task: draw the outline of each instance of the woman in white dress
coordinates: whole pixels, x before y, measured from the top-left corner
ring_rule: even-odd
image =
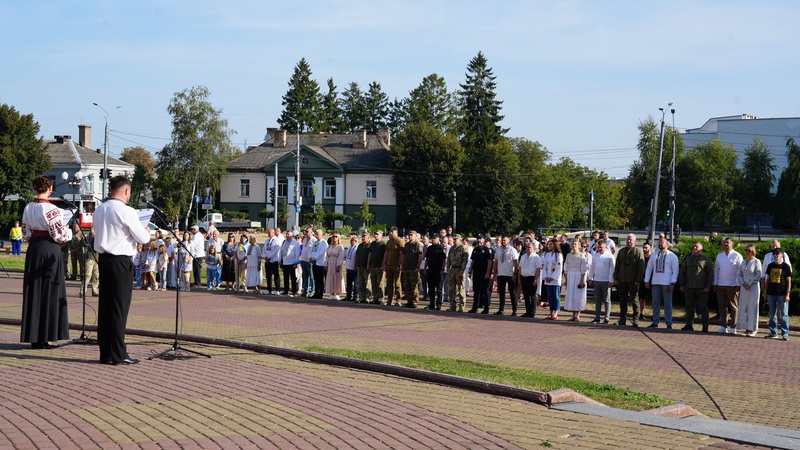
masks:
[[[740,266],[737,276],[737,282],[741,287],[739,297],[739,309],[736,327],[737,328],[746,330],[744,335],[750,337],[755,337],[758,330],[760,291],[760,283],[762,275],[762,267],[761,263],[755,256],[755,247],[752,243],[746,246],[746,258]]]
[[[564,309],[571,312],[573,316],[569,321],[580,321],[580,313],[585,308],[586,302],[586,275],[589,269],[588,260],[582,252],[581,241],[574,240],[572,244],[572,251],[568,254],[564,263],[564,268],[566,283],[566,288]]]
[[[261,269],[262,255],[255,236],[251,236],[249,248],[247,249],[246,266],[245,292],[248,292],[248,289],[254,289],[258,293],[262,280],[262,273]]]
[[[340,300],[340,296],[343,291],[343,270],[343,264],[345,253],[340,241],[338,233],[331,236],[331,243],[326,251],[326,259],[325,268],[326,272],[325,283],[325,287],[330,294],[328,300]]]

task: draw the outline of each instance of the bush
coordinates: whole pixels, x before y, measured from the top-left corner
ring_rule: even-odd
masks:
[[[341,236],[348,236],[353,234],[353,230],[351,226],[349,225],[344,225],[334,230],[334,233],[338,233]]]
[[[388,228],[386,224],[376,224],[369,225],[368,229],[373,236],[374,236],[375,232],[379,230],[383,232],[385,236],[387,233],[387,228]]]

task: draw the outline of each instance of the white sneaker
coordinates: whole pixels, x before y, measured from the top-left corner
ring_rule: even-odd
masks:
[[[728,332],[731,334],[736,335],[737,333],[737,332],[736,328],[730,328]]]
[[[728,330],[727,327],[721,326],[717,331],[717,333],[727,333]]]
[[[334,295],[333,298],[333,300],[337,300],[338,302],[340,300],[340,296],[338,295]]]
[[[272,291],[271,294],[274,295],[280,295],[280,291]]]

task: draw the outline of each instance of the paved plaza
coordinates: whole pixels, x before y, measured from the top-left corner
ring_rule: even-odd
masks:
[[[96,346],[71,345],[51,350],[34,350],[18,342],[22,279],[16,274],[0,283],[0,363],[0,411],[0,448],[542,448],[750,448],[707,435],[661,428],[608,417],[552,409],[533,403],[405,378],[319,364],[223,346],[184,342],[185,346],[214,356],[173,360],[145,359],[171,345],[171,340],[129,334],[129,353],[143,362],[133,366],[100,366]],[[800,430],[800,337],[786,342],[727,335],[639,330],[632,328],[407,309],[318,300],[198,290],[182,294],[182,334],[290,348],[314,346],[428,355],[488,362],[611,384],[660,396],[719,418],[715,404],[687,371],[707,390],[728,420],[793,430]],[[170,333],[174,330],[175,292],[135,291],[128,328]],[[81,322],[81,301],[77,282],[68,282],[70,323]],[[97,297],[88,297],[87,322],[94,325]]]

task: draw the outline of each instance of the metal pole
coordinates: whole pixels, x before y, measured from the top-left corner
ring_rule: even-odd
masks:
[[[654,243],[657,213],[658,203],[658,199],[660,184],[662,159],[663,155],[664,133],[664,128],[665,122],[664,118],[666,112],[664,108],[658,108],[662,113],[662,117],[660,135],[660,143],[658,155],[658,160],[655,181],[653,198],[651,206],[651,216],[649,234],[649,242]],[[671,101],[668,105],[669,106],[673,105]]]
[[[300,170],[300,150],[299,127],[299,122],[295,120],[297,128],[296,135],[297,144],[296,147],[296,184],[295,188],[296,194],[296,200],[297,206],[295,210],[295,223],[299,231],[300,228],[300,208],[302,205],[302,199],[300,196],[301,189]]]
[[[98,107],[104,112],[105,116],[105,125],[104,148],[104,155],[103,176],[102,197],[103,201],[107,196],[108,174],[108,155],[109,125],[109,115],[107,111],[102,106],[95,102],[93,102],[93,105]],[[121,106],[117,106],[115,109],[121,108]]]
[[[593,215],[595,199],[594,198],[594,194],[593,190],[591,191],[590,192],[590,232],[593,232],[594,228],[593,223]]]
[[[274,223],[274,227],[278,228],[278,198],[279,194],[278,183],[278,165],[276,162],[274,169],[274,192],[275,194],[273,200],[274,206],[273,204],[274,210],[273,215]]]
[[[457,210],[456,212],[457,207],[456,202],[457,204],[457,197],[456,190],[453,190],[453,216],[452,225],[454,230],[456,230],[456,224]]]
[[[672,166],[671,171],[672,173],[670,195],[670,209],[671,213],[670,218],[670,240],[674,245],[675,239],[674,235],[675,227],[675,219],[676,211],[675,213],[676,201],[676,139],[675,135],[676,131],[675,126],[675,109],[671,108],[672,120]]]

